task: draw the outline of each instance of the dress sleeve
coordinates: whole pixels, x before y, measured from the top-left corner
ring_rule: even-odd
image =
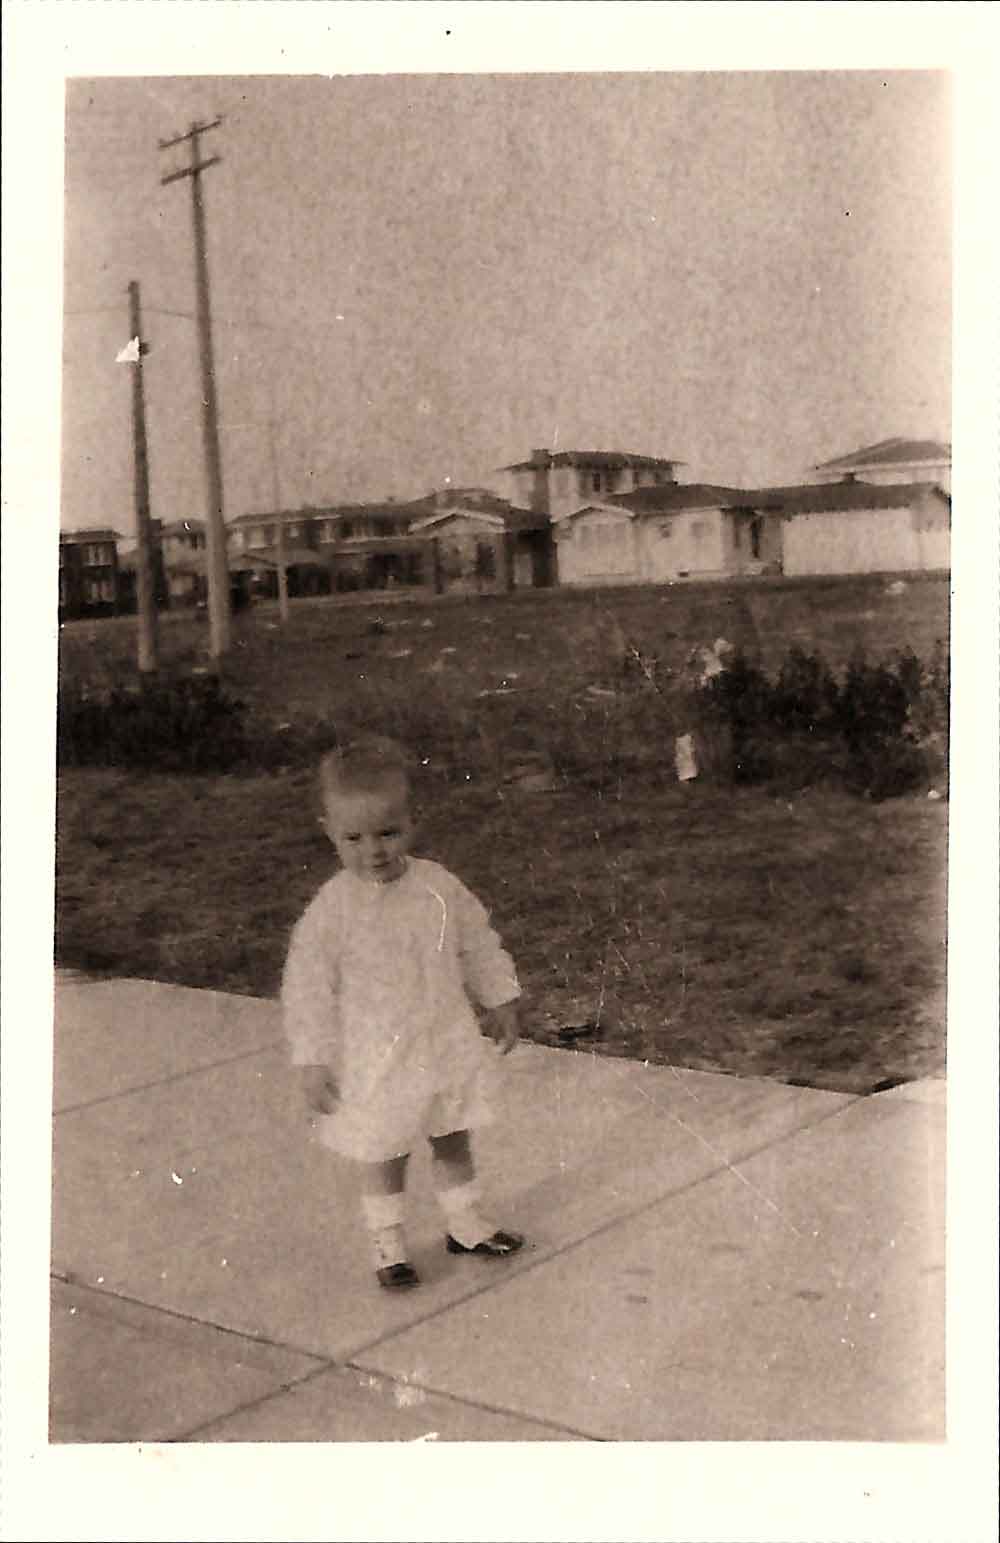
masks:
[[[480,901],[456,879],[455,907],[457,912],[459,956],[464,985],[474,1000],[487,1009],[497,1007],[520,997],[520,988],[514,964],[491,925],[489,914]]]
[[[290,1045],[292,1064],[333,1064],[339,1048],[339,1027],[336,911],[322,891],[310,905],[293,930],[284,968],[281,991],[281,1001],[284,1033]]]

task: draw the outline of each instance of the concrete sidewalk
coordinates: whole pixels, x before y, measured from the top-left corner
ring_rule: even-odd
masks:
[[[944,1438],[944,1084],[920,1084],[865,1098],[520,1045],[507,1061],[504,1108],[479,1143],[480,1165],[500,1220],[526,1232],[531,1246],[507,1262],[451,1258],[444,1251],[424,1153],[413,1158],[411,1240],[424,1285],[398,1297],[379,1291],[371,1274],[350,1172],[315,1143],[280,1037],[277,1003],[138,981],[92,981],[66,976],[56,979],[51,1435],[52,1441],[206,1441],[939,1440]]]

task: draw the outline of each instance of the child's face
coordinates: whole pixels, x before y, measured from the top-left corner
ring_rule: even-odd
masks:
[[[327,799],[324,826],[345,869],[363,878],[376,883],[387,883],[399,878],[403,873],[412,835],[412,820],[406,788],[398,787],[353,794],[344,794]]]

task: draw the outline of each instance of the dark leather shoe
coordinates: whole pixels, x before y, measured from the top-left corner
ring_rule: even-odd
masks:
[[[524,1238],[519,1234],[498,1230],[486,1239],[470,1247],[462,1244],[449,1233],[446,1238],[446,1247],[448,1252],[454,1254],[473,1254],[494,1257],[504,1257],[517,1251],[523,1246]]]
[[[420,1279],[410,1262],[399,1262],[380,1268],[376,1272],[377,1281],[383,1288],[391,1290],[416,1286],[420,1284]]]

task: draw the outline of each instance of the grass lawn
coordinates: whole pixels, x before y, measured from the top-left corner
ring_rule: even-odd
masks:
[[[796,641],[840,664],[860,645],[875,659],[907,646],[923,656],[948,635],[948,582],[924,578],[891,596],[884,580],[537,594],[486,601],[394,605],[373,630],[374,609],[301,602],[284,634],[269,607],[236,619],[236,645],[223,673],[258,723],[294,736],[317,721],[347,733],[363,725],[401,734],[421,760],[419,850],[453,867],[487,902],[521,970],[530,1038],[587,1050],[853,1090],[943,1071],[946,804],[917,796],[874,804],[825,787],[798,794],[675,782],[671,736],[683,727],[683,696],[671,688],[691,647],[723,636],[754,650],[769,667]],[[285,769],[210,777],[129,773],[117,768],[63,770],[58,781],[57,956],[65,965],[267,995],[277,987],[289,927],[335,862],[316,821],[312,770],[291,755]],[[62,679],[121,677],[129,668],[136,624],[125,619],[62,628]],[[505,785],[500,774],[507,745],[546,747],[554,739],[563,753],[555,791],[534,794]],[[204,656],[204,623],[171,616],[162,627],[165,653],[190,666]],[[657,686],[622,687],[622,647],[657,660]]]

